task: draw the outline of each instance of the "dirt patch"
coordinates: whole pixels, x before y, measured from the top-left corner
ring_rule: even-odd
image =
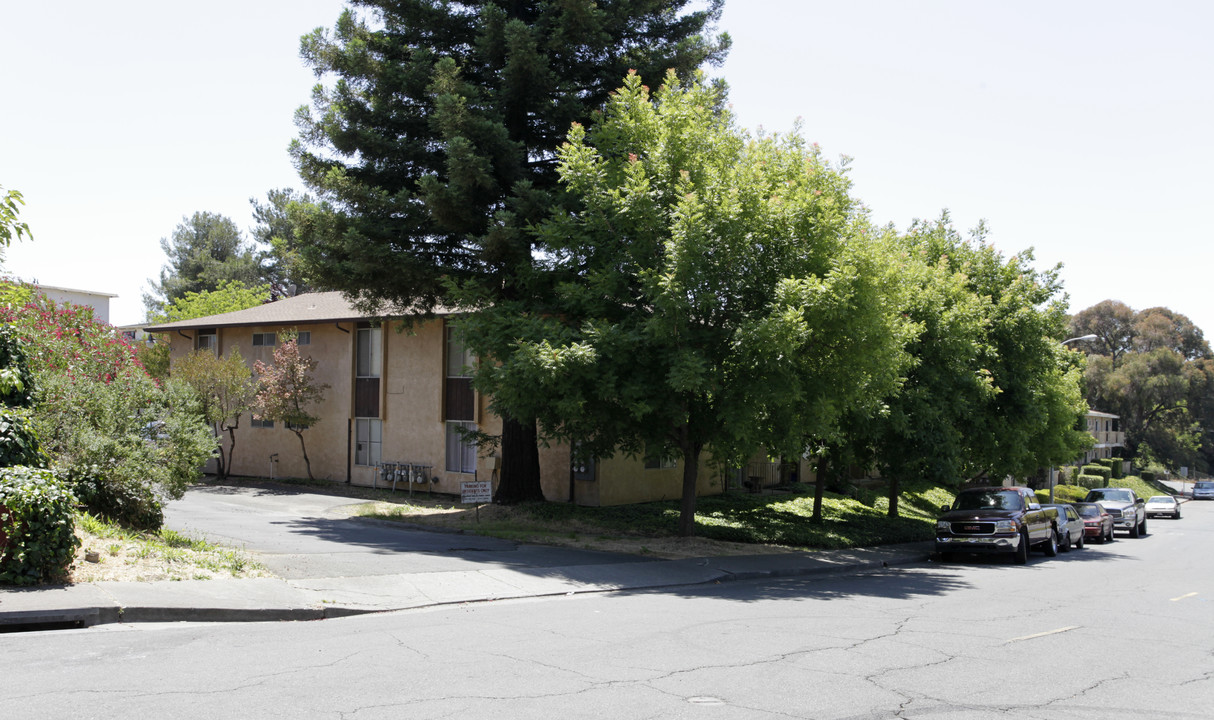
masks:
[[[82,541],[68,574],[68,582],[75,583],[121,581],[146,581],[227,578],[264,577],[272,575],[255,562],[250,555],[241,551],[227,548],[200,550],[188,547],[173,547],[160,543],[128,538],[105,538],[90,533],[78,527],[76,533]]]

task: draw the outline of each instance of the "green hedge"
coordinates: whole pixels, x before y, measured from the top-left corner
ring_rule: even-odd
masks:
[[[1107,480],[1103,476],[1097,475],[1080,474],[1077,480],[1078,486],[1089,489],[1093,489],[1107,487]]]
[[[1149,471],[1142,471],[1140,474],[1141,479],[1145,482],[1150,483],[1156,481],[1156,473]]]
[[[1123,475],[1122,469],[1124,464],[1120,458],[1099,458],[1094,463],[1110,469],[1110,479],[1120,479]]]
[[[1094,476],[1098,476],[1102,478],[1104,482],[1103,487],[1108,487],[1108,481],[1112,475],[1112,470],[1104,465],[1096,464],[1089,464],[1083,466],[1081,470],[1081,477],[1085,475]]]
[[[73,512],[76,499],[66,484],[44,469],[19,466],[0,469],[0,531],[5,536],[0,547],[0,584],[25,585],[57,580],[65,577],[80,543],[75,533]]]

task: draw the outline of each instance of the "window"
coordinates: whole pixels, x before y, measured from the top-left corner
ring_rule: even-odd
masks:
[[[477,427],[475,423],[463,421],[447,421],[446,426],[446,470],[450,472],[465,473],[470,474],[476,472],[476,457],[477,449],[474,439],[463,434],[469,431],[476,431]]]
[[[218,354],[217,329],[209,328],[211,329],[201,329],[197,331],[195,338],[195,350],[209,350],[214,353]]]
[[[253,418],[251,421],[251,426],[255,428],[274,428],[274,421],[270,420]]]
[[[310,345],[310,331],[301,331],[297,333],[296,342],[298,346]]]
[[[444,419],[450,421],[459,421],[474,422],[476,418],[476,397],[472,386],[471,371],[475,359],[463,344],[454,328],[448,327],[446,341],[446,366],[444,382]]]
[[[355,465],[374,466],[379,464],[381,460],[382,436],[382,421],[374,418],[358,418],[355,420],[356,428]]]
[[[361,327],[356,332],[356,366],[354,414],[356,418],[380,418],[380,378],[382,367],[382,329],[377,327]]]
[[[667,457],[660,454],[661,450],[654,450],[647,447],[644,458],[644,469],[674,469],[677,465],[677,460],[673,457]]]
[[[253,333],[252,340],[252,345],[255,347],[274,347],[277,343],[277,333],[269,332],[264,333]]]
[[[357,330],[357,358],[356,377],[363,378],[377,378],[381,376],[382,364],[382,328],[365,327]]]

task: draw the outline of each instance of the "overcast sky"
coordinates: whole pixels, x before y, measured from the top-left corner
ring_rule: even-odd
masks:
[[[1214,135],[1210,130],[1214,84],[1214,4],[1203,2],[976,2],[728,0],[721,28],[733,35],[734,47],[722,70],[740,126],[786,132],[800,117],[805,137],[820,144],[828,157],[850,156],[855,191],[879,222],[901,226],[948,210],[963,231],[986,219],[992,242],[1009,255],[1034,247],[1039,269],[1061,262],[1072,313],[1111,297],[1138,309],[1165,305],[1214,332],[1214,312],[1206,288],[1214,247],[1206,214],[1214,189]],[[0,186],[25,193],[23,216],[36,238],[8,250],[7,270],[44,284],[117,293],[110,318],[118,325],[143,320],[141,294],[166,260],[158,245],[184,217],[203,210],[226,214],[246,229],[252,224],[249,201],[275,187],[302,187],[285,150],[295,134],[293,111],[307,102],[315,78],[298,57],[299,36],[318,26],[331,27],[344,4],[339,0],[214,0],[204,3],[62,1],[0,4]]]

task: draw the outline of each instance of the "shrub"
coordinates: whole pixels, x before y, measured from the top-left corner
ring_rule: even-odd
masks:
[[[107,383],[89,378],[52,375],[45,380],[39,392],[40,406],[34,421],[44,448],[54,460],[57,468],[70,480],[90,512],[143,529],[157,529],[161,521],[160,506],[168,499],[180,498],[188,484],[199,477],[201,467],[217,445],[212,431],[201,419],[197,400],[189,388],[170,380],[162,390],[147,375],[131,375]]]
[[[1145,482],[1154,482],[1156,479],[1156,473],[1149,471],[1142,471],[1140,474],[1141,479]]]
[[[1101,488],[1107,486],[1107,481],[1103,476],[1097,475],[1080,474],[1078,478],[1077,482],[1080,487],[1091,489]]]
[[[1101,477],[1104,482],[1103,486],[1107,486],[1109,480],[1112,474],[1111,469],[1103,465],[1092,464],[1082,466],[1081,475],[1093,475]]]
[[[37,437],[31,425],[26,411],[0,407],[0,467],[25,466],[46,467],[46,458],[40,451]]]
[[[0,404],[12,407],[29,407],[33,403],[34,379],[27,361],[24,344],[20,339],[16,328],[8,323],[0,325]]]
[[[163,524],[163,503],[150,486],[121,476],[108,476],[96,466],[86,466],[81,468],[73,468],[65,473],[65,478],[81,504],[87,508],[88,512],[96,516],[131,529],[153,531],[158,530]]]
[[[1061,502],[1066,503],[1083,501],[1087,494],[1089,488],[1084,487],[1077,485],[1059,485],[1055,487],[1055,496],[1056,502]]]
[[[73,517],[75,498],[65,483],[56,478],[49,470],[19,466],[0,469],[0,531],[5,536],[0,552],[0,584],[28,585],[63,578],[70,566],[79,543],[75,534]]]

